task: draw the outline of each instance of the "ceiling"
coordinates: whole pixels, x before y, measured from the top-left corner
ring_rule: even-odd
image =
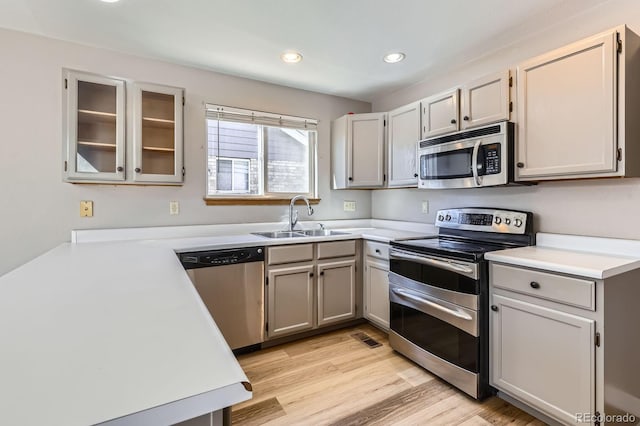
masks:
[[[0,0],[0,27],[12,29],[148,57],[292,87],[368,101],[377,96],[426,79],[446,67],[455,66],[523,39],[608,0],[267,0],[121,0],[116,3],[105,3],[98,0]],[[280,59],[281,53],[290,49],[300,51],[305,59],[297,64],[285,64]],[[395,65],[382,62],[382,55],[393,51],[405,52],[407,59]]]

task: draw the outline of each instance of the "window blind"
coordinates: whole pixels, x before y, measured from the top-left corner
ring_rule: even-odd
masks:
[[[207,118],[216,120],[249,123],[277,127],[308,130],[317,130],[318,120],[294,116],[289,116],[259,111],[255,111],[235,108],[212,104],[206,104],[206,114]]]

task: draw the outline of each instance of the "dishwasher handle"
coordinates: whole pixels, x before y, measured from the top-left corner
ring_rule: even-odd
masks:
[[[265,258],[265,251],[264,247],[251,247],[245,248],[214,250],[187,252],[178,254],[181,263],[185,269],[194,269],[198,268],[223,266],[253,262],[263,262]]]

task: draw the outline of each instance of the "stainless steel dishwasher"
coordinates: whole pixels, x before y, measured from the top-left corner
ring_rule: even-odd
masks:
[[[228,344],[235,353],[258,349],[264,340],[264,246],[247,248],[190,252],[178,254],[181,262]]]

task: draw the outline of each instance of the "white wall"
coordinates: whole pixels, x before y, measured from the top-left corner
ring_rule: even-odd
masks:
[[[536,214],[537,230],[548,232],[640,239],[640,225],[636,222],[640,211],[640,179],[604,179],[578,181],[546,182],[533,187],[512,187],[454,190],[389,190],[372,192],[372,214],[374,218],[387,219],[403,219],[433,223],[436,209],[449,207],[478,206],[499,207],[529,210]],[[491,52],[491,46],[487,46],[487,53],[479,52],[480,58],[469,62],[463,67],[452,69],[442,68],[442,73],[420,83],[374,100],[373,111],[386,111],[422,98],[492,72],[510,67],[523,60],[621,24],[626,24],[634,31],[640,34],[640,3],[636,0],[613,0],[605,4],[588,11],[559,25],[540,29],[534,38],[515,41],[509,48]],[[421,213],[422,200],[430,201],[430,212],[426,214]]]
[[[0,103],[0,182],[0,239],[0,275],[70,238],[70,229],[250,222],[276,222],[285,216],[287,206],[204,206],[206,140],[203,103],[209,102],[232,106],[314,118],[320,120],[318,145],[319,195],[322,200],[315,210],[314,219],[340,219],[367,218],[371,216],[370,191],[333,191],[329,189],[330,141],[330,121],[350,111],[370,112],[371,104],[289,88],[50,39],[7,30],[0,30],[0,86],[3,99]],[[62,67],[109,75],[132,80],[152,82],[185,88],[185,184],[180,187],[165,187],[110,185],[84,185],[63,183],[61,161],[62,137]],[[79,218],[79,200],[94,200],[94,218]],[[357,211],[353,213],[342,212],[342,200],[357,200]],[[180,215],[169,216],[169,200],[180,201]]]

